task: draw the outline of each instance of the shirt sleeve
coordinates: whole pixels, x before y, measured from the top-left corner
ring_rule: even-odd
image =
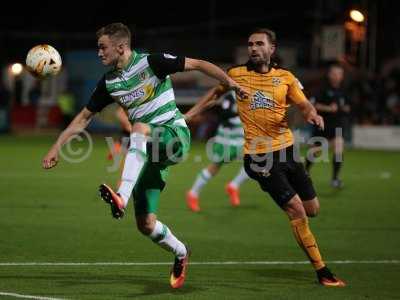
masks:
[[[101,80],[98,82],[96,87],[92,94],[90,99],[86,107],[89,111],[94,112],[99,112],[103,109],[110,104],[114,103],[113,99],[106,90],[105,77],[103,76]]]
[[[303,87],[297,78],[293,77],[293,79],[288,88],[288,92],[287,94],[289,98],[294,104],[298,104],[304,102],[304,101],[308,101],[305,95],[302,90],[303,90]]]
[[[164,79],[167,75],[175,73],[184,71],[185,63],[185,56],[174,56],[170,54],[163,53],[161,54],[153,54],[148,56],[148,62],[150,67],[153,71],[156,76],[160,79]]]

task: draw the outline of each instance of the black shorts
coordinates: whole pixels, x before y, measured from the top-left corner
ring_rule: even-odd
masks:
[[[324,130],[317,128],[314,129],[312,135],[314,137],[321,137],[325,138],[329,141],[333,139],[338,136],[342,136],[343,128],[341,127],[336,127],[326,126]]]
[[[294,195],[298,194],[302,201],[312,200],[317,196],[313,186],[311,178],[304,168],[303,163],[294,159],[293,146],[288,147],[288,148],[266,154],[255,154],[251,155],[247,154],[244,157],[244,168],[249,177],[257,181],[263,191],[268,192],[275,202],[282,208]],[[278,153],[286,151],[286,158]]]

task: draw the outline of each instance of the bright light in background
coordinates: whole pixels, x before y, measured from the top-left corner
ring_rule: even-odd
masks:
[[[350,16],[353,21],[360,23],[364,21],[364,15],[358,10],[351,10],[350,12]]]
[[[23,70],[23,68],[22,64],[18,63],[14,63],[13,65],[12,63],[11,69],[11,73],[15,76],[17,76],[21,74]]]

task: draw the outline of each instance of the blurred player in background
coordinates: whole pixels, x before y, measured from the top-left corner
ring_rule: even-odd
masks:
[[[171,231],[167,226],[159,221],[156,216],[161,192],[164,188],[169,166],[178,163],[190,148],[190,132],[182,115],[176,106],[174,93],[169,75],[178,72],[197,70],[216,79],[224,85],[240,94],[245,94],[244,90],[218,67],[205,61],[167,54],[141,54],[131,49],[131,34],[129,28],[121,23],[113,23],[102,28],[97,32],[98,44],[98,55],[104,65],[112,67],[100,80],[89,102],[60,135],[43,160],[43,168],[48,169],[54,167],[58,161],[59,151],[69,138],[85,129],[95,114],[115,101],[126,110],[132,126],[130,137],[130,145],[126,156],[120,186],[116,192],[104,183],[99,188],[103,200],[110,205],[113,217],[122,218],[129,199],[133,194],[136,220],[138,230],[158,245],[175,255],[175,261],[169,277],[171,288],[180,288],[184,282],[190,251]]]
[[[238,159],[242,157],[242,152],[244,132],[237,112],[237,108],[234,91],[230,91],[221,97],[222,101],[218,108],[219,125],[217,131],[212,147],[212,155],[211,159],[213,162],[200,171],[193,185],[186,195],[187,206],[194,212],[200,211],[199,198],[199,194],[202,189],[220,170],[223,165]],[[243,167],[242,167],[234,179],[229,182],[225,187],[225,191],[229,195],[231,206],[240,206],[239,187],[248,177]],[[189,110],[186,115],[189,119],[193,116],[197,114],[196,111]]]
[[[296,105],[306,121],[323,129],[324,125],[322,117],[318,115],[315,109],[305,96],[301,85],[291,72],[278,67],[271,62],[271,57],[276,47],[276,35],[272,30],[262,28],[253,31],[248,38],[248,51],[249,59],[246,64],[231,68],[227,73],[250,93],[246,96],[237,95],[237,100],[239,115],[243,125],[245,135],[244,154],[244,166],[249,177],[257,181],[263,191],[268,192],[272,198],[286,214],[289,218],[294,236],[301,248],[305,253],[313,266],[320,284],[327,286],[341,287],[346,285],[328,269],[322,258],[314,236],[309,227],[308,217],[315,217],[319,211],[319,203],[311,180],[299,158],[295,154],[293,147],[294,139],[287,122],[287,111],[290,104]],[[222,85],[210,90],[207,94],[207,98],[196,104],[198,112],[222,95],[227,90]]]
[[[339,178],[339,174],[343,161],[343,151],[344,147],[343,130],[345,123],[345,119],[350,112],[350,106],[349,99],[343,86],[344,76],[344,70],[342,66],[338,64],[331,64],[328,69],[327,75],[327,79],[319,93],[314,97],[312,99],[317,110],[324,119],[325,123],[325,129],[321,130],[317,128],[314,128],[313,136],[318,136],[326,138],[329,142],[329,145],[333,151],[332,170],[333,168],[331,186],[334,188],[340,188],[344,185]],[[321,150],[321,144],[316,144],[312,147],[311,152],[315,156],[310,159],[306,158],[306,170],[309,172],[313,162],[313,158],[319,154]]]

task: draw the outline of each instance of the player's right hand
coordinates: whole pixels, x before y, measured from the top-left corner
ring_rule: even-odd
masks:
[[[43,160],[42,163],[42,167],[45,169],[49,169],[57,165],[58,161],[58,151],[51,149],[46,155]]]
[[[244,89],[236,82],[232,79],[230,78],[228,85],[229,89],[233,89],[236,93],[239,98],[241,99],[249,97],[249,92],[248,92]]]
[[[319,115],[316,115],[310,118],[310,123],[311,123],[317,126],[320,130],[324,130],[324,122],[323,118]]]

